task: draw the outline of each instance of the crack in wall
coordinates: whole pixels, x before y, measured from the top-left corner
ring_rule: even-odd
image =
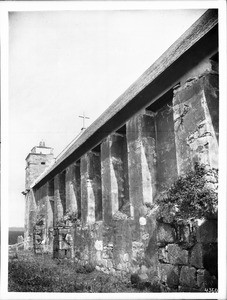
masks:
[[[190,106],[186,104],[184,104],[183,110],[181,114],[174,120],[174,124],[175,123],[179,121],[179,124],[177,129],[178,131],[179,127],[183,126],[184,118],[189,111],[190,110]]]

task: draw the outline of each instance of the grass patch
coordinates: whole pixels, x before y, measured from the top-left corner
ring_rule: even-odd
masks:
[[[12,245],[17,243],[17,239],[19,235],[20,237],[20,235],[24,237],[24,231],[19,231],[21,230],[16,231],[12,230],[9,230],[9,237],[8,241],[9,245]]]
[[[31,252],[25,251],[18,252],[18,259],[9,262],[9,272],[8,277],[9,281],[8,288],[8,292],[68,292],[75,293],[79,292],[88,293],[99,293],[106,292],[104,293],[127,292],[141,292],[141,290],[135,288],[131,283],[129,278],[119,278],[115,276],[106,274],[96,270],[89,265],[81,268],[67,260],[54,260],[48,255],[34,256]]]

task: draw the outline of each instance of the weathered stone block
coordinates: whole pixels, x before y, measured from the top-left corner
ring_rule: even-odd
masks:
[[[169,244],[167,247],[168,255],[167,253],[168,262],[172,264],[184,265],[188,264],[188,251],[186,250],[182,250],[178,245],[174,244]]]
[[[196,238],[198,243],[213,243],[217,242],[217,221],[215,220],[206,220],[202,225],[198,227],[196,234]]]
[[[169,224],[162,223],[158,225],[157,232],[157,242],[160,243],[166,244],[167,243],[173,243],[175,241],[176,235],[174,228],[169,225]]]
[[[167,283],[168,286],[170,287],[174,287],[178,285],[179,283],[179,274],[178,267],[170,265],[171,264],[160,264],[158,268],[159,270],[159,277],[161,281]]]
[[[211,279],[211,276],[207,270],[203,269],[199,269],[197,272],[197,283],[198,287],[202,288],[209,287],[209,283]]]
[[[197,243],[193,248],[191,253],[190,264],[195,267],[197,268],[201,268],[205,267],[203,265],[203,257],[204,253],[202,244],[201,243]]]
[[[203,268],[207,269],[210,273],[212,275],[218,276],[217,275],[217,255],[218,257],[217,248],[217,243],[211,243],[207,244],[197,243],[193,248],[191,254],[190,264],[198,268]]]
[[[166,247],[161,247],[163,248],[159,248],[158,251],[158,259],[162,262],[167,262],[168,261],[167,256],[167,252]]]
[[[185,247],[190,246],[192,245],[194,241],[194,237],[193,234],[190,229],[190,225],[180,224],[178,224],[177,229],[177,238],[179,243],[181,243]]]
[[[184,266],[181,268],[180,277],[180,285],[188,287],[196,287],[197,283],[196,278],[196,269],[193,267]]]
[[[190,228],[188,224],[186,227],[185,225],[182,229],[182,242],[186,243],[190,243]]]
[[[149,274],[148,272],[151,284],[156,283],[160,281],[159,278],[159,272],[158,268],[151,268],[153,267],[149,268]]]

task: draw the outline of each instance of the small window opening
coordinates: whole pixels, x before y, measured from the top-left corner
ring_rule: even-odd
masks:
[[[43,165],[47,164],[45,162],[41,162],[42,166]]]

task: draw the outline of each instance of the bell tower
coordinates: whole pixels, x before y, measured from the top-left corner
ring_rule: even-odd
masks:
[[[28,190],[30,186],[38,176],[43,173],[45,169],[51,165],[54,161],[53,148],[45,146],[45,142],[41,141],[38,146],[33,147],[28,155],[25,160],[26,160],[26,169],[25,167],[26,172],[25,187]]]

